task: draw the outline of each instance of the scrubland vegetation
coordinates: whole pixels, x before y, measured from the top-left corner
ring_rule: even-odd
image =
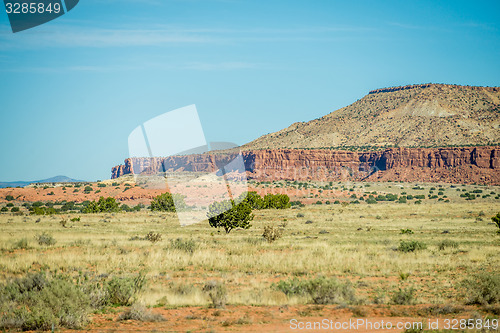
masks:
[[[9,213],[0,214],[0,273],[0,329],[50,329],[54,327],[85,328],[93,317],[120,307],[118,321],[130,320],[160,322],[166,319],[154,310],[194,306],[218,309],[239,305],[269,306],[336,305],[362,317],[366,309],[383,308],[395,315],[421,313],[425,308],[427,316],[445,306],[455,309],[449,315],[457,315],[471,307],[484,316],[498,317],[500,309],[498,206],[493,196],[472,200],[461,199],[456,188],[436,189],[396,188],[395,184],[385,184],[386,190],[383,194],[377,186],[355,188],[356,198],[341,200],[342,204],[328,203],[289,206],[250,210],[253,218],[245,228],[234,227],[231,233],[216,233],[207,221],[181,228],[173,212],[144,209],[127,213],[105,199],[86,206],[111,208],[98,213],[63,213],[48,215],[17,215]],[[447,202],[426,198],[416,205],[414,201],[400,202],[401,195],[418,191],[442,193],[454,202]],[[360,199],[358,188],[369,193],[360,195],[389,198],[374,204],[353,202]],[[265,197],[252,195],[245,205],[261,205]],[[416,311],[401,310],[400,306],[414,306]],[[488,193],[498,193],[498,189],[488,189]]]

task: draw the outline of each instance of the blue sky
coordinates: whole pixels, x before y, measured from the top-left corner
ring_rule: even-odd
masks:
[[[93,180],[110,178],[110,167],[121,163],[128,155],[127,138],[131,131],[142,123],[165,112],[196,103],[207,141],[226,141],[243,144],[267,133],[282,129],[295,122],[315,119],[355,101],[372,89],[389,86],[428,82],[496,86],[500,86],[500,1],[434,1],[232,0],[81,0],[79,5],[66,15],[39,27],[15,34],[11,32],[6,13],[0,13],[0,148],[1,153],[0,180],[5,181],[42,179],[61,174],[80,179]]]

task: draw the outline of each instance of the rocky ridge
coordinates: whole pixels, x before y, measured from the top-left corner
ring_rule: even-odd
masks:
[[[317,119],[306,122],[297,122],[284,129],[274,133],[268,134],[242,146],[243,150],[294,148],[331,148],[342,149],[348,147],[362,147],[366,150],[378,147],[420,147],[475,146],[496,145],[500,143],[500,87],[480,87],[439,84],[421,84],[398,87],[394,87],[372,90],[364,97],[350,105]]]
[[[320,149],[314,150],[283,149],[269,150],[243,151],[242,154],[248,178],[260,181],[281,180],[297,180],[336,181],[355,180],[374,181],[437,182],[500,185],[500,147],[486,147],[438,148],[389,148],[384,150],[363,152]],[[233,154],[203,154],[179,156],[164,158],[128,158],[123,165],[112,167],[112,179],[125,175],[138,173],[137,170],[143,170],[143,173],[151,174],[168,171],[214,172],[237,156]]]

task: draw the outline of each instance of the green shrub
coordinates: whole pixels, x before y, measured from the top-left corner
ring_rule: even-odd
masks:
[[[262,237],[265,239],[270,243],[271,243],[282,237],[284,230],[285,229],[274,226],[264,226],[264,231]]]
[[[11,195],[6,195],[5,198],[5,200],[9,201],[13,201],[14,199],[15,198]]]
[[[394,304],[399,305],[409,305],[414,304],[415,300],[415,290],[413,287],[409,287],[404,289],[399,288],[399,290],[393,294],[391,300]]]
[[[458,248],[459,244],[458,242],[451,240],[444,240],[438,243],[438,248],[439,250],[443,250],[449,247],[454,248]]]
[[[413,240],[412,241],[408,241],[402,240],[399,245],[398,250],[405,253],[409,252],[413,252],[419,250],[426,249],[427,247],[425,243]]]
[[[108,198],[100,197],[98,201],[90,201],[82,211],[84,213],[90,213],[111,212],[119,212],[120,210],[119,204],[120,203],[116,202],[115,198],[109,197]]]
[[[260,195],[256,192],[255,191],[251,191],[247,193],[243,193],[238,199],[238,201],[243,201],[247,203],[252,209],[258,209],[256,210],[263,209],[264,207],[264,201]]]
[[[145,239],[153,243],[154,243],[158,242],[162,240],[162,235],[160,233],[156,233],[151,231],[145,237]]]
[[[491,219],[496,225],[499,229],[497,232],[500,233],[500,212],[495,215],[497,216],[493,216]]]
[[[8,212],[8,208],[6,207],[2,207],[0,210],[0,212]]]
[[[239,228],[248,229],[250,226],[250,221],[254,218],[251,207],[245,202],[240,202],[239,204],[235,205],[233,201],[226,200],[221,202],[215,202],[210,204],[207,216],[209,219],[210,226],[216,228],[223,228],[227,234],[234,228]]]
[[[30,214],[33,215],[50,215],[57,214],[57,210],[51,207],[42,207],[32,206],[30,209]]]
[[[491,305],[500,303],[500,276],[497,271],[496,273],[479,273],[462,281],[459,286],[462,291],[462,293],[465,297],[465,304]]]
[[[14,249],[27,249],[29,248],[28,244],[28,240],[27,238],[23,238],[14,243],[13,248]]]
[[[50,246],[55,244],[56,242],[56,241],[53,237],[53,236],[45,232],[42,233],[42,234],[35,236],[35,238],[39,245],[45,245]]]
[[[197,245],[194,239],[183,240],[182,238],[178,238],[174,240],[171,240],[171,243],[170,248],[185,252],[191,254],[197,249]]]
[[[307,295],[311,297],[313,303],[318,304],[355,304],[357,301],[354,289],[349,281],[344,283],[334,278],[326,279],[328,278],[321,277],[309,280],[299,280],[296,278],[286,281],[281,281],[276,285],[272,285],[277,289],[289,296],[297,295],[299,296],[303,296]]]
[[[107,282],[106,288],[108,295],[109,303],[116,306],[124,306],[132,304],[134,297],[141,291],[145,284],[145,277],[142,273],[135,277],[113,277],[111,280]]]
[[[88,296],[77,287],[69,278],[61,276],[50,277],[42,273],[31,273],[25,277],[16,279],[0,287],[0,329],[35,330],[49,330],[53,327],[63,327],[73,329],[81,329],[87,322],[91,309]]]
[[[135,303],[128,309],[119,316],[117,320],[119,321],[128,320],[133,320],[145,322],[160,322],[166,320],[161,314],[152,312],[152,311],[147,309],[143,304]]]
[[[267,209],[283,209],[290,208],[291,206],[290,202],[290,198],[285,194],[266,194],[263,199],[264,203],[264,208]]]
[[[157,196],[151,202],[150,209],[153,211],[170,212],[174,212],[178,209],[184,209],[187,207],[184,201],[184,196],[176,193],[172,195],[171,193],[167,192]]]
[[[401,229],[401,232],[399,233],[404,234],[414,234],[414,232],[410,229]]]
[[[225,286],[222,282],[214,281],[209,281],[203,286],[203,291],[207,293],[209,297],[214,308],[225,308],[227,300],[227,291]]]

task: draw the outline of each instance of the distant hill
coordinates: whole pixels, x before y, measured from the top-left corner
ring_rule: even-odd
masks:
[[[54,177],[42,180],[30,181],[26,181],[4,182],[0,182],[0,188],[13,187],[24,187],[30,184],[37,183],[58,183],[79,182],[86,182],[81,180],[77,180],[64,176],[56,176]]]
[[[295,123],[280,131],[265,135],[240,147],[244,150],[291,148],[333,148],[362,147],[366,149],[395,146],[404,147],[430,147],[496,145],[500,143],[500,87],[480,87],[437,84],[421,84],[398,87],[386,88],[374,90],[354,103],[315,120]]]

